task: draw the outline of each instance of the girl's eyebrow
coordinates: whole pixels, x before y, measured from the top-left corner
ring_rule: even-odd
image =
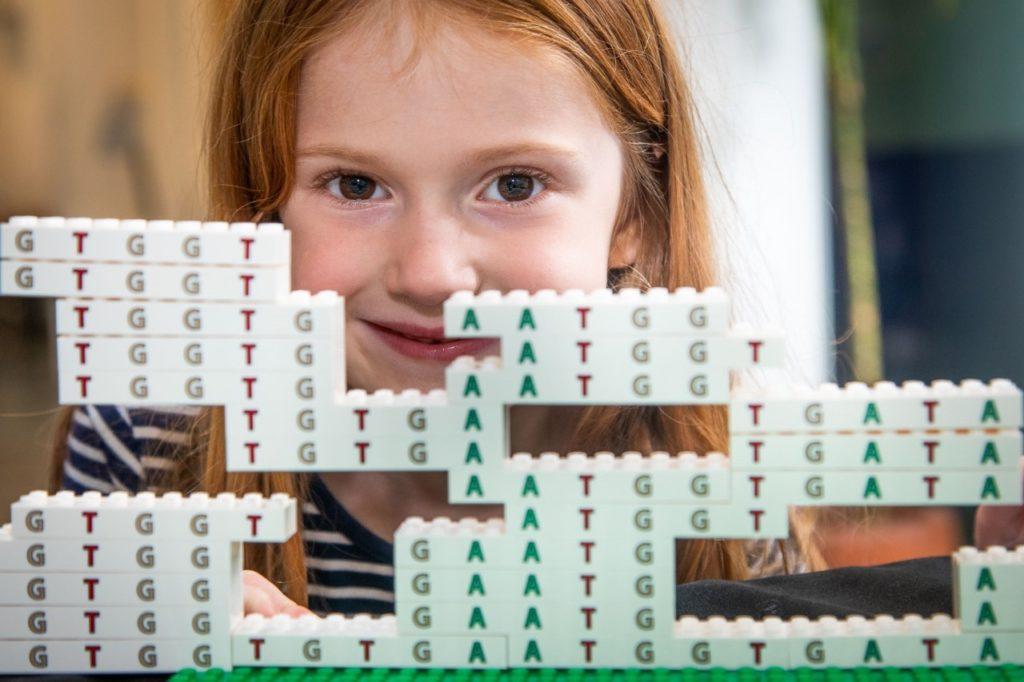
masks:
[[[578,162],[582,154],[573,149],[545,143],[524,142],[481,149],[471,152],[466,159],[465,164],[481,164],[495,161],[508,157],[529,154],[538,154],[559,157],[568,162]],[[297,151],[297,157],[314,156],[328,156],[340,158],[359,163],[384,165],[385,161],[371,152],[333,145],[314,145]]]

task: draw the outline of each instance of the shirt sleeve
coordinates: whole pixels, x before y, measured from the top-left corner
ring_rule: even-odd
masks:
[[[136,493],[143,488],[145,478],[141,455],[140,442],[136,439],[128,409],[117,406],[88,406],[78,407],[74,412],[67,440],[67,452],[62,471],[62,488],[78,493],[94,490],[104,493],[120,490]]]

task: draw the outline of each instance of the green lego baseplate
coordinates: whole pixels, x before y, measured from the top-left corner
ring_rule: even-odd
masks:
[[[676,670],[608,670],[568,669],[458,670],[401,668],[397,669],[378,668],[374,669],[237,668],[230,672],[215,670],[199,672],[192,670],[182,671],[171,678],[171,682],[282,682],[293,679],[339,682],[374,682],[386,680],[406,680],[410,682],[437,682],[454,680],[468,682],[715,682],[721,680],[766,680],[770,682],[793,680],[800,682],[925,681],[952,681],[959,682],[1024,680],[1024,665],[1003,665],[1005,666],[881,668],[800,668],[792,670],[777,668],[762,670],[747,668],[728,670],[723,668]]]

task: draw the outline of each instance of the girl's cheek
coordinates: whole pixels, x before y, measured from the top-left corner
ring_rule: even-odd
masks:
[[[607,283],[608,249],[606,236],[582,224],[573,230],[570,222],[561,224],[571,229],[541,231],[508,243],[494,251],[494,257],[488,259],[491,267],[484,280],[495,283],[489,288],[538,290],[543,289],[565,290],[570,289],[592,290],[605,287]]]
[[[293,235],[293,260],[292,275],[294,288],[314,291],[333,290],[350,297],[361,288],[377,267],[375,261],[380,249],[369,240],[336,235],[308,235]]]

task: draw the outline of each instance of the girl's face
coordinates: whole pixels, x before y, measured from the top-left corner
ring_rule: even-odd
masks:
[[[444,367],[459,354],[497,355],[497,340],[452,341],[443,335],[442,304],[455,290],[590,289],[605,287],[608,268],[633,262],[634,245],[612,237],[622,189],[624,155],[617,137],[604,123],[581,78],[568,67],[536,49],[499,38],[494,34],[448,22],[423,45],[418,59],[409,60],[414,40],[411,26],[400,23],[385,31],[378,27],[336,37],[316,50],[304,65],[298,97],[295,184],[280,212],[293,237],[293,286],[314,291],[335,290],[345,296],[347,381],[351,388],[429,389],[443,386]]]

